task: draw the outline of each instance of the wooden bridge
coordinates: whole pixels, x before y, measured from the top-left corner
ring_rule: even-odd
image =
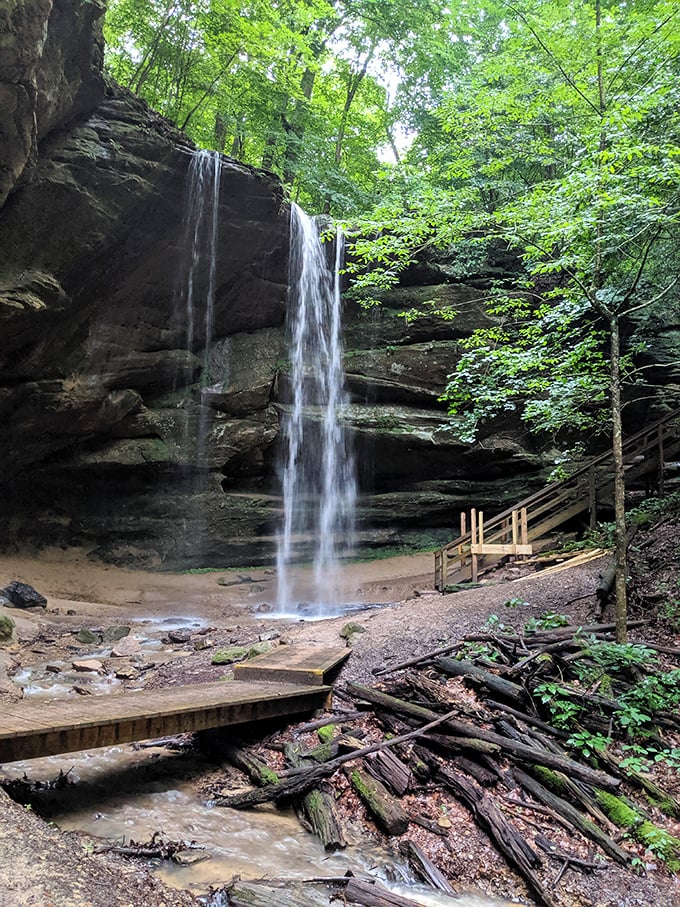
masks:
[[[591,528],[596,528],[598,504],[613,494],[613,459],[610,451],[591,460],[565,480],[551,484],[486,521],[480,511],[472,511],[469,531],[465,515],[461,513],[461,531],[459,536],[435,553],[435,588],[443,592],[449,585],[471,579],[476,582],[479,568],[508,555],[524,556],[533,552],[531,543],[582,513],[588,513]],[[666,464],[680,453],[680,409],[676,409],[665,417],[626,440],[623,449],[627,486],[644,477],[648,485],[662,492]]]
[[[244,724],[274,718],[298,716],[325,706],[332,688],[327,682],[350,653],[350,649],[280,647],[235,667],[235,680],[135,691],[120,694],[48,701],[25,699],[15,703],[3,703],[0,709],[0,763],[70,752],[219,727]]]

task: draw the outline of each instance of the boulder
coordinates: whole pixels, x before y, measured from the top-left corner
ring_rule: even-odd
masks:
[[[46,607],[47,603],[47,599],[32,586],[26,583],[16,581],[12,581],[5,588],[0,591],[5,598],[16,608]]]

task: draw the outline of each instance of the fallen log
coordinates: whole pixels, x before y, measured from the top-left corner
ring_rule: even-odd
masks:
[[[488,792],[483,791],[471,780],[453,772],[445,766],[440,766],[438,773],[454,796],[470,810],[478,824],[489,836],[498,850],[512,867],[517,870],[539,902],[546,907],[558,907],[558,903],[539,879],[534,870],[542,861],[523,837],[505,817]]]
[[[569,821],[571,825],[596,844],[615,861],[626,866],[630,861],[629,855],[605,833],[592,822],[584,817],[578,810],[565,800],[551,792],[535,779],[517,767],[513,767],[512,772],[515,779],[528,793]]]
[[[422,736],[429,730],[447,721],[452,716],[448,714],[436,718],[424,726],[401,736],[390,739],[338,757],[332,761],[307,769],[303,769],[276,784],[269,785],[249,791],[216,798],[212,801],[215,806],[243,809],[271,801],[277,802],[285,802],[302,796],[322,779],[331,775],[341,766],[350,761]]]
[[[359,905],[363,907],[425,907],[422,903],[407,899],[390,891],[384,886],[377,882],[358,879],[354,877],[350,877],[343,892],[345,903]]]
[[[390,749],[377,752],[372,758],[368,757],[365,762],[368,771],[376,778],[386,785],[396,796],[403,796],[408,789],[411,779],[411,770]]]
[[[454,889],[441,872],[413,841],[407,839],[399,843],[399,850],[416,876],[432,888],[451,895],[455,894]]]
[[[347,770],[347,775],[352,786],[378,827],[386,834],[390,836],[400,836],[408,829],[409,821],[408,815],[398,802],[390,793],[382,783],[360,767]]]
[[[491,693],[517,705],[526,705],[529,697],[523,687],[517,684],[489,672],[466,660],[458,660],[446,657],[440,657],[435,660],[435,665],[437,669],[450,676],[461,677],[465,680],[475,681]]]
[[[326,851],[334,851],[346,847],[346,839],[332,793],[323,782],[317,789],[309,791],[304,797],[302,801],[304,812],[314,832],[320,839]]]
[[[618,788],[621,783],[619,779],[600,771],[581,764],[567,757],[551,753],[538,753],[533,747],[513,741],[499,734],[450,717],[441,722],[455,735],[497,745],[510,758],[533,764],[542,764],[562,771],[587,783],[610,790]],[[437,716],[428,709],[408,703],[374,689],[350,682],[346,688],[356,696],[384,708],[425,721],[430,721]]]
[[[429,661],[438,656],[442,655],[446,655],[458,650],[462,646],[462,642],[458,642],[436,649],[391,666],[377,669],[373,669],[372,673],[376,676],[381,676],[387,674]]]
[[[230,764],[246,774],[250,781],[254,784],[262,786],[279,781],[278,775],[253,753],[239,744],[231,743],[220,743],[220,751]]]

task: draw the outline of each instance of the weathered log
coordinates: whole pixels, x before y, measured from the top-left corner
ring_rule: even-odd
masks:
[[[268,801],[285,802],[302,796],[309,790],[317,785],[321,779],[328,777],[341,766],[350,761],[422,736],[431,729],[447,721],[452,716],[448,715],[439,716],[422,727],[398,737],[365,747],[361,750],[338,757],[330,762],[321,764],[309,769],[302,769],[297,773],[275,784],[245,792],[217,798],[213,801],[213,805],[238,809],[248,808]]]
[[[509,739],[493,732],[450,717],[442,724],[455,735],[479,740],[499,746],[510,758],[533,764],[543,764],[583,780],[588,783],[608,789],[616,789],[620,784],[620,780],[600,771],[581,764],[569,758],[550,753],[539,754],[531,747]],[[429,721],[436,717],[435,713],[422,707],[412,705],[389,695],[355,683],[348,683],[347,687],[357,698],[361,698],[387,709],[425,721]]]
[[[360,767],[356,767],[347,770],[347,775],[354,789],[378,827],[388,835],[393,836],[402,835],[408,829],[409,821],[408,815],[398,802],[389,792],[382,782],[370,775],[367,771]]]
[[[489,794],[481,789],[471,780],[450,770],[445,766],[440,766],[438,774],[455,797],[469,809],[482,829],[487,833],[498,850],[512,867],[517,870],[539,902],[547,907],[558,907],[558,903],[540,881],[534,870],[542,861],[524,838],[505,817]]]
[[[220,743],[220,752],[230,764],[244,772],[252,783],[261,786],[277,782],[279,780],[278,775],[253,753],[239,744],[229,743]]]
[[[516,780],[527,792],[566,819],[585,836],[601,847],[601,849],[617,862],[623,865],[629,864],[630,856],[624,851],[604,832],[592,822],[584,817],[578,810],[565,800],[551,792],[539,782],[517,767],[513,767],[512,772]]]
[[[515,704],[522,705],[527,704],[528,696],[524,688],[517,684],[489,672],[466,660],[457,660],[452,658],[440,657],[435,660],[435,665],[437,669],[448,675],[461,677],[465,680],[475,681],[480,684],[491,693]]]
[[[458,650],[462,646],[462,642],[455,643],[439,648],[399,663],[390,667],[385,667],[377,669],[373,669],[372,673],[376,676],[381,676],[387,674],[429,661],[438,656],[445,655]]]
[[[461,771],[470,776],[483,787],[495,787],[500,779],[501,774],[497,767],[493,765],[493,770],[463,755],[456,755],[454,758],[455,766]]]
[[[484,699],[484,704],[504,713],[512,716],[528,725],[539,729],[560,739],[566,740],[569,736],[568,732],[563,731],[532,715],[529,715],[504,704],[499,703],[495,701]]]
[[[351,877],[347,882],[344,892],[344,899],[346,903],[360,905],[364,907],[424,907],[418,902],[404,898],[392,892],[380,883]]]
[[[365,712],[354,710],[346,710],[334,710],[336,714],[324,718],[298,725],[293,730],[294,736],[300,736],[301,734],[321,729],[330,725],[348,723],[359,719],[365,716]]]
[[[320,839],[326,851],[334,851],[345,847],[347,843],[335,801],[326,784],[322,783],[317,789],[309,791],[304,797],[302,802],[305,814],[314,832]]]
[[[407,839],[399,843],[400,853],[404,856],[415,875],[431,887],[448,894],[455,894],[454,889],[441,872],[414,842]]]
[[[403,796],[408,789],[411,779],[411,771],[390,749],[377,752],[372,758],[368,757],[365,762],[368,771],[376,778],[386,785],[396,796]]]
[[[568,865],[583,871],[587,872],[595,870],[602,870],[607,868],[607,864],[603,862],[589,861],[561,851],[546,837],[539,833],[534,836],[535,843],[549,856],[558,861],[567,862]]]

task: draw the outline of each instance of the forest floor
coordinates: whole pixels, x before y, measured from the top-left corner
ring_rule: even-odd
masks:
[[[129,624],[133,634],[164,633],[163,623],[177,618],[201,623],[185,638],[180,632],[163,647],[163,653],[137,654],[105,664],[105,669],[128,675],[119,688],[142,682],[147,687],[215,680],[224,675],[224,667],[210,663],[216,648],[271,639],[278,643],[344,645],[341,631],[349,621],[361,627],[352,637],[352,653],[337,682],[338,692],[347,683],[375,684],[375,671],[424,654],[491,623],[517,625],[551,612],[567,615],[572,624],[586,624],[598,618],[594,590],[607,562],[606,556],[561,572],[545,574],[515,567],[491,575],[481,586],[445,596],[432,591],[432,555],[406,556],[347,566],[344,578],[347,600],[372,606],[327,620],[278,619],[271,616],[272,571],[248,569],[197,574],[150,573],[109,567],[89,561],[83,552],[49,552],[0,556],[0,586],[14,580],[30,583],[48,598],[47,608],[24,611],[5,609],[17,623],[18,641],[0,650],[0,701],[20,695],[11,679],[17,670],[38,662],[78,658],[77,631]],[[138,864],[123,863],[120,857],[92,855],[78,835],[61,833],[0,793],[0,902],[7,907],[162,907],[185,907],[196,902],[189,893],[168,888]],[[457,891],[475,890],[492,899],[534,904],[523,882],[501,859],[465,809],[448,801],[449,836],[431,835],[415,825],[408,834],[439,865]],[[641,875],[608,861],[604,870],[587,874],[568,869],[554,893],[560,905],[574,907],[680,907],[680,885],[661,862],[636,849]],[[655,602],[652,622],[634,632],[637,637],[677,647],[680,643],[680,624],[668,620],[669,591],[675,596],[680,572],[677,524],[660,526],[640,547],[638,587],[641,600]],[[554,831],[567,847],[570,837],[538,813],[524,822],[523,830]],[[338,798],[355,831],[360,810],[355,794],[349,789]],[[419,793],[421,811],[436,816],[441,806],[441,790]],[[357,833],[390,845],[367,818]],[[196,781],[197,794],[220,782],[217,776]],[[542,879],[549,888],[556,869],[548,864]],[[680,822],[668,823],[670,833],[680,834]],[[593,848],[580,847],[590,859]],[[638,617],[634,596],[631,616]]]

